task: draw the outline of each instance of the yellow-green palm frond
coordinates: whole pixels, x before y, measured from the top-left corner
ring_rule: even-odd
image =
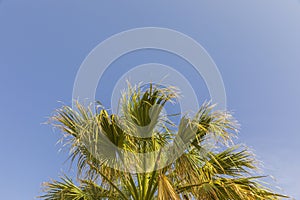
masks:
[[[120,197],[117,193],[112,190],[107,190],[98,185],[94,182],[90,180],[81,180],[80,182],[80,186],[76,186],[70,178],[66,177],[62,177],[60,181],[54,181],[47,183],[44,184],[44,189],[46,193],[46,194],[40,197],[46,200],[92,200],[109,198],[110,199],[117,199]]]

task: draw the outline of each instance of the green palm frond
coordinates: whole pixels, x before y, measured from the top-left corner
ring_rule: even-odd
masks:
[[[119,195],[115,192],[112,191],[114,190],[107,190],[98,185],[94,182],[89,180],[81,180],[80,182],[80,186],[76,186],[70,178],[66,177],[61,177],[62,181],[54,181],[49,183],[45,183],[44,185],[46,194],[40,197],[46,200],[92,200],[105,198],[114,199],[118,199]]]

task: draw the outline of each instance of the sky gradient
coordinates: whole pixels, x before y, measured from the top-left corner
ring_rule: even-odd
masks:
[[[300,108],[300,2],[296,0],[255,0],[201,1],[195,0],[187,1],[123,1],[43,0],[1,0],[0,5],[0,100],[1,112],[0,119],[1,127],[0,154],[1,158],[0,171],[0,186],[1,198],[14,200],[32,199],[41,193],[41,183],[62,174],[62,170],[68,170],[69,165],[64,163],[67,157],[67,152],[58,152],[61,146],[55,144],[60,137],[58,130],[54,132],[50,126],[43,124],[56,108],[60,106],[59,100],[67,104],[71,103],[73,84],[80,65],[89,52],[102,41],[114,34],[133,28],[151,26],[170,28],[181,32],[193,38],[206,49],[220,70],[226,88],[228,109],[234,111],[234,115],[241,125],[239,140],[254,149],[259,159],[264,161],[264,171],[276,178],[276,184],[283,188],[283,192],[296,198],[300,198],[299,171],[300,161],[299,157],[300,147],[299,118]],[[162,52],[149,50],[128,54],[112,64],[99,83],[96,98],[108,105],[112,88],[119,77],[130,68],[142,63],[155,62],[172,66],[185,75],[192,85],[197,85],[199,102],[209,98],[203,80],[196,76],[191,66],[176,57]]]

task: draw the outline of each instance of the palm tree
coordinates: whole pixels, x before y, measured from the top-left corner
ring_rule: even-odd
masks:
[[[123,95],[120,105],[120,112],[116,114],[111,114],[98,103],[93,106],[85,106],[77,102],[75,108],[64,106],[56,111],[56,113],[52,118],[54,126],[60,128],[64,134],[64,143],[70,150],[70,160],[76,163],[78,173],[75,183],[68,176],[63,176],[60,181],[51,181],[44,184],[44,194],[39,198],[47,200],[93,200],[104,199],[147,200],[157,199],[161,200],[178,199],[224,200],[228,199],[241,200],[279,199],[288,197],[272,192],[261,180],[262,176],[257,176],[258,163],[253,154],[244,145],[234,145],[232,139],[236,136],[237,124],[229,112],[223,111],[215,111],[210,103],[204,103],[193,118],[186,115],[181,118],[177,124],[172,122],[171,116],[163,114],[163,107],[169,102],[175,102],[178,97],[178,92],[172,87],[164,88],[151,84],[147,88],[137,87],[130,87]]]

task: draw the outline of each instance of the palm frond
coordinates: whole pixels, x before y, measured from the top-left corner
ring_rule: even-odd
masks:
[[[40,197],[46,200],[87,200],[104,199],[108,198],[113,199],[118,199],[119,195],[111,190],[106,190],[92,181],[88,180],[82,180],[80,186],[76,186],[70,178],[66,177],[61,177],[62,181],[54,181],[47,183],[44,184],[44,189],[46,194]]]

